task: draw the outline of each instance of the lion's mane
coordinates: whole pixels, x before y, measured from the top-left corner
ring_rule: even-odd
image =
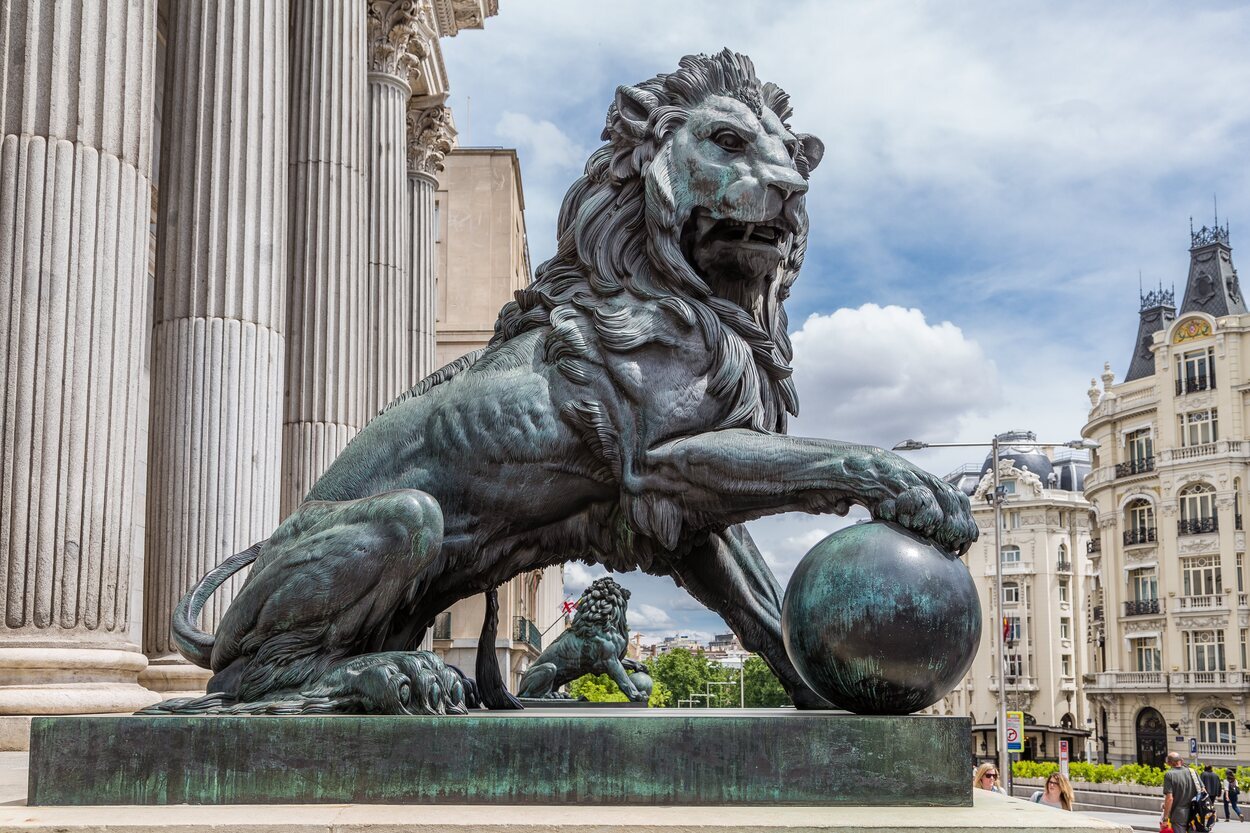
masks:
[[[558,220],[557,254],[538,268],[535,281],[502,309],[491,344],[500,343],[535,328],[550,326],[547,354],[584,354],[587,350],[568,322],[571,317],[595,309],[595,301],[628,292],[644,300],[653,300],[699,328],[714,357],[709,379],[712,394],[732,393],[733,408],[718,427],[784,432],[787,415],[799,412],[789,364],[792,354],[784,302],[802,263],[807,241],[807,217],[801,206],[792,246],[758,300],[745,306],[717,296],[682,254],[679,236],[693,206],[680,204],[672,186],[670,139],[696,105],[711,94],[738,98],[759,113],[767,106],[785,123],[791,113],[788,95],[774,83],[760,83],[750,59],[727,49],[714,56],[685,56],[676,72],[658,76],[621,91],[648,113],[645,122],[627,117],[615,103],[610,106],[602,138],[607,142],[590,156],[583,174],[566,193]],[[603,347],[613,350],[629,350],[641,341],[630,316],[598,316],[594,320]],[[560,368],[579,382],[589,371],[572,360]],[[807,178],[808,165],[801,152],[795,166]]]
[[[590,639],[605,631],[615,631],[626,634],[626,616],[628,592],[610,577],[603,577],[595,581],[588,587],[579,600],[571,627],[572,632],[584,640]]]

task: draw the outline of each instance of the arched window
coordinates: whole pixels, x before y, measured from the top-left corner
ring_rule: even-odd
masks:
[[[1060,720],[1060,727],[1064,729],[1075,729],[1075,718],[1069,713],[1065,713]]]
[[[1126,508],[1126,528],[1124,534],[1124,545],[1152,543],[1156,540],[1155,518],[1152,504],[1144,498],[1137,498],[1129,503]]]
[[[1001,560],[1003,564],[1014,563],[1019,563],[1021,559],[1021,551],[1019,547],[1014,545],[1008,545],[1001,548]]]
[[[1234,744],[1236,720],[1232,712],[1225,708],[1216,706],[1203,708],[1198,714],[1199,738],[1199,743],[1226,744]]]
[[[1214,487],[1204,483],[1196,483],[1184,488],[1180,493],[1180,519],[1177,531],[1181,534],[1193,534],[1216,531],[1215,492]]]

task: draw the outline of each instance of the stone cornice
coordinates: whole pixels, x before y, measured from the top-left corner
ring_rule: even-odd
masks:
[[[438,100],[432,101],[413,96],[409,100],[407,114],[407,166],[410,177],[421,174],[433,176],[443,170],[443,159],[452,149],[456,134],[451,115],[451,110]]]
[[[422,60],[428,55],[434,31],[428,3],[421,0],[369,0],[367,13],[368,27],[368,54],[370,71],[391,75],[406,81],[411,73],[419,67]]]

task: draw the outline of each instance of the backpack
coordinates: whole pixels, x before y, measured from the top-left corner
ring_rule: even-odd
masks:
[[[1187,828],[1190,833],[1211,833],[1216,821],[1213,798],[1208,794],[1195,773],[1190,769],[1196,792],[1190,803],[1189,819]]]

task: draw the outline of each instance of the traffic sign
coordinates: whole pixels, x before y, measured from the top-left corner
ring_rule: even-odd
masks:
[[[1024,748],[1023,712],[1017,711],[1008,711],[1006,715],[1006,726],[1005,730],[1006,744],[1007,753],[1022,753]]]
[[[1198,749],[1198,744],[1197,739],[1191,737],[1189,740],[1189,754],[1193,756],[1197,755]]]
[[[1069,775],[1069,742],[1066,738],[1059,741],[1059,769],[1066,779]]]

